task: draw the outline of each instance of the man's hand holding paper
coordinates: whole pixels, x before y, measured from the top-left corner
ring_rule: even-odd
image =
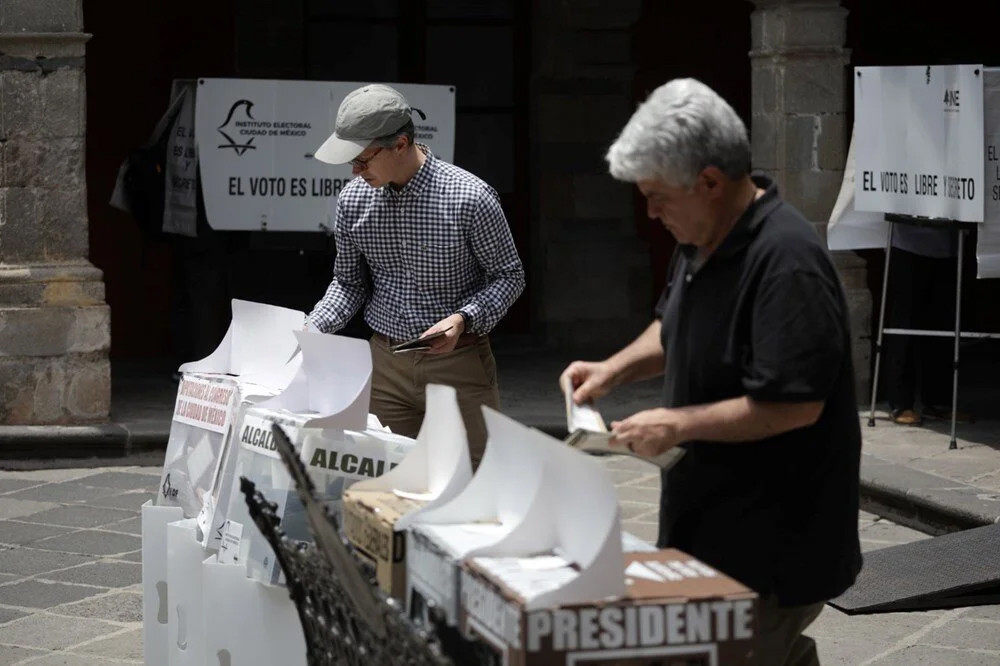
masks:
[[[560,378],[560,385],[565,393],[572,389],[572,399],[575,404],[582,405],[608,394],[613,387],[614,373],[607,361],[599,362],[575,361],[565,369]]]
[[[645,457],[655,457],[683,442],[683,411],[664,408],[656,408],[639,412],[621,421],[612,422],[612,437],[610,441],[611,446],[627,448],[635,453]]]

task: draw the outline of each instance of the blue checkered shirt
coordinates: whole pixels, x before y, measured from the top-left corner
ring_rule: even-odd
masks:
[[[417,336],[437,322],[459,311],[467,317],[466,331],[483,335],[493,329],[525,287],[524,271],[496,192],[479,178],[464,170],[436,158],[425,146],[418,144],[427,157],[423,165],[403,188],[369,186],[359,177],[352,180],[339,195],[334,230],[337,251],[331,284],[308,318],[309,325],[327,334],[343,328],[363,304],[366,322],[376,331],[392,338],[407,339]]]

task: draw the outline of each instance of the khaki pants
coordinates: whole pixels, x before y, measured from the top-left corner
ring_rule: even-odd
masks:
[[[370,340],[373,363],[373,375],[370,411],[395,433],[411,437],[417,436],[425,414],[425,386],[430,383],[452,386],[456,390],[459,407],[467,430],[470,453],[474,467],[478,465],[485,449],[486,429],[480,406],[484,404],[499,410],[499,398],[495,361],[487,336],[482,336],[472,343],[446,354],[435,355],[412,352],[393,354],[384,339],[377,335]]]
[[[761,598],[759,610],[758,655],[756,663],[762,666],[819,666],[819,661],[814,640],[801,633],[817,618],[823,608],[823,603],[791,607],[779,607],[775,595],[767,595]]]

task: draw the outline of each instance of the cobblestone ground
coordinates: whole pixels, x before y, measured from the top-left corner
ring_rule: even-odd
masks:
[[[140,505],[150,497],[158,481],[159,467],[106,468],[0,472],[0,664],[133,664],[142,662],[141,629]],[[952,610],[850,617],[828,606],[808,632],[817,639],[823,664],[878,665],[904,664],[969,665],[1000,663],[1000,605]],[[643,539],[655,539],[659,477],[644,463],[618,458],[607,463],[617,484],[626,529]],[[927,536],[864,513],[859,522],[865,550],[913,541]]]

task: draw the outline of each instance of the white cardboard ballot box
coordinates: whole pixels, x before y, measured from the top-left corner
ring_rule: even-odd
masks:
[[[311,428],[302,426],[307,417],[253,407],[247,414],[246,426],[270,431],[271,424],[279,424],[288,433],[316,488],[317,494],[334,518],[339,521],[341,514],[341,502],[344,491],[359,480],[375,477],[399,464],[416,444],[414,440],[374,428],[361,431],[344,430],[333,428]],[[281,529],[290,540],[312,541],[305,510],[296,492],[292,478],[275,451],[264,448],[250,447],[241,443],[235,470],[235,478],[245,477],[253,481],[269,502],[275,503]],[[284,578],[269,544],[259,532],[250,518],[243,494],[238,489],[232,495],[228,512],[219,534],[236,530],[240,536],[227,541],[239,548],[232,561],[245,564],[247,576],[271,584],[283,584]]]
[[[204,588],[204,646],[203,663],[209,666],[228,664],[235,666],[306,666],[306,648],[304,634],[297,611],[286,589],[266,585],[246,577],[244,568],[236,564],[221,564],[213,557],[202,562],[202,577]]]
[[[306,466],[318,494],[334,517],[339,520],[342,491],[357,480],[376,477],[399,463],[415,445],[414,440],[387,432],[367,410],[370,397],[372,364],[368,344],[360,339],[306,332],[295,333],[303,357],[297,373],[284,392],[247,410],[233,433],[235,464],[224,480],[232,489],[225,512],[217,512],[218,535],[232,534],[220,548],[237,550],[226,554],[227,561],[245,564],[248,576],[265,583],[281,584],[284,578],[270,546],[251,521],[239,484],[241,476],[251,480],[270,502],[276,503],[282,531],[292,540],[311,541],[304,508],[297,495],[291,477],[277,453],[272,434],[273,424],[281,426],[292,442]]]
[[[463,493],[447,504],[417,516],[411,528],[409,559],[409,612],[419,615],[422,598],[440,608],[449,624],[457,624],[460,605],[460,565],[465,558],[487,554],[518,556],[556,552],[583,567],[579,574],[563,580],[570,569],[543,574],[547,585],[568,586],[562,593],[570,598],[601,598],[622,593],[623,584],[619,575],[607,575],[621,562],[622,544],[616,492],[607,472],[599,463],[534,429],[527,428],[489,408],[483,409],[489,435],[482,465]]]
[[[143,624],[143,643],[144,663],[148,666],[168,666],[168,625],[170,617],[169,601],[170,597],[167,570],[167,524],[184,519],[181,507],[169,507],[155,506],[148,500],[141,508],[142,550]]]
[[[185,519],[167,524],[167,563],[168,611],[167,652],[170,666],[201,666],[204,647],[203,592],[201,564],[207,556],[197,537],[198,528],[195,519]]]
[[[156,504],[163,506],[180,506],[187,517],[197,517],[203,546],[217,548],[216,508],[227,503],[231,487],[224,483],[234,462],[230,454],[232,428],[249,406],[284,389],[297,371],[300,360],[292,357],[297,343],[292,331],[302,328],[305,314],[294,310],[233,299],[233,320],[224,339],[213,353],[204,359],[180,365],[181,376]]]

